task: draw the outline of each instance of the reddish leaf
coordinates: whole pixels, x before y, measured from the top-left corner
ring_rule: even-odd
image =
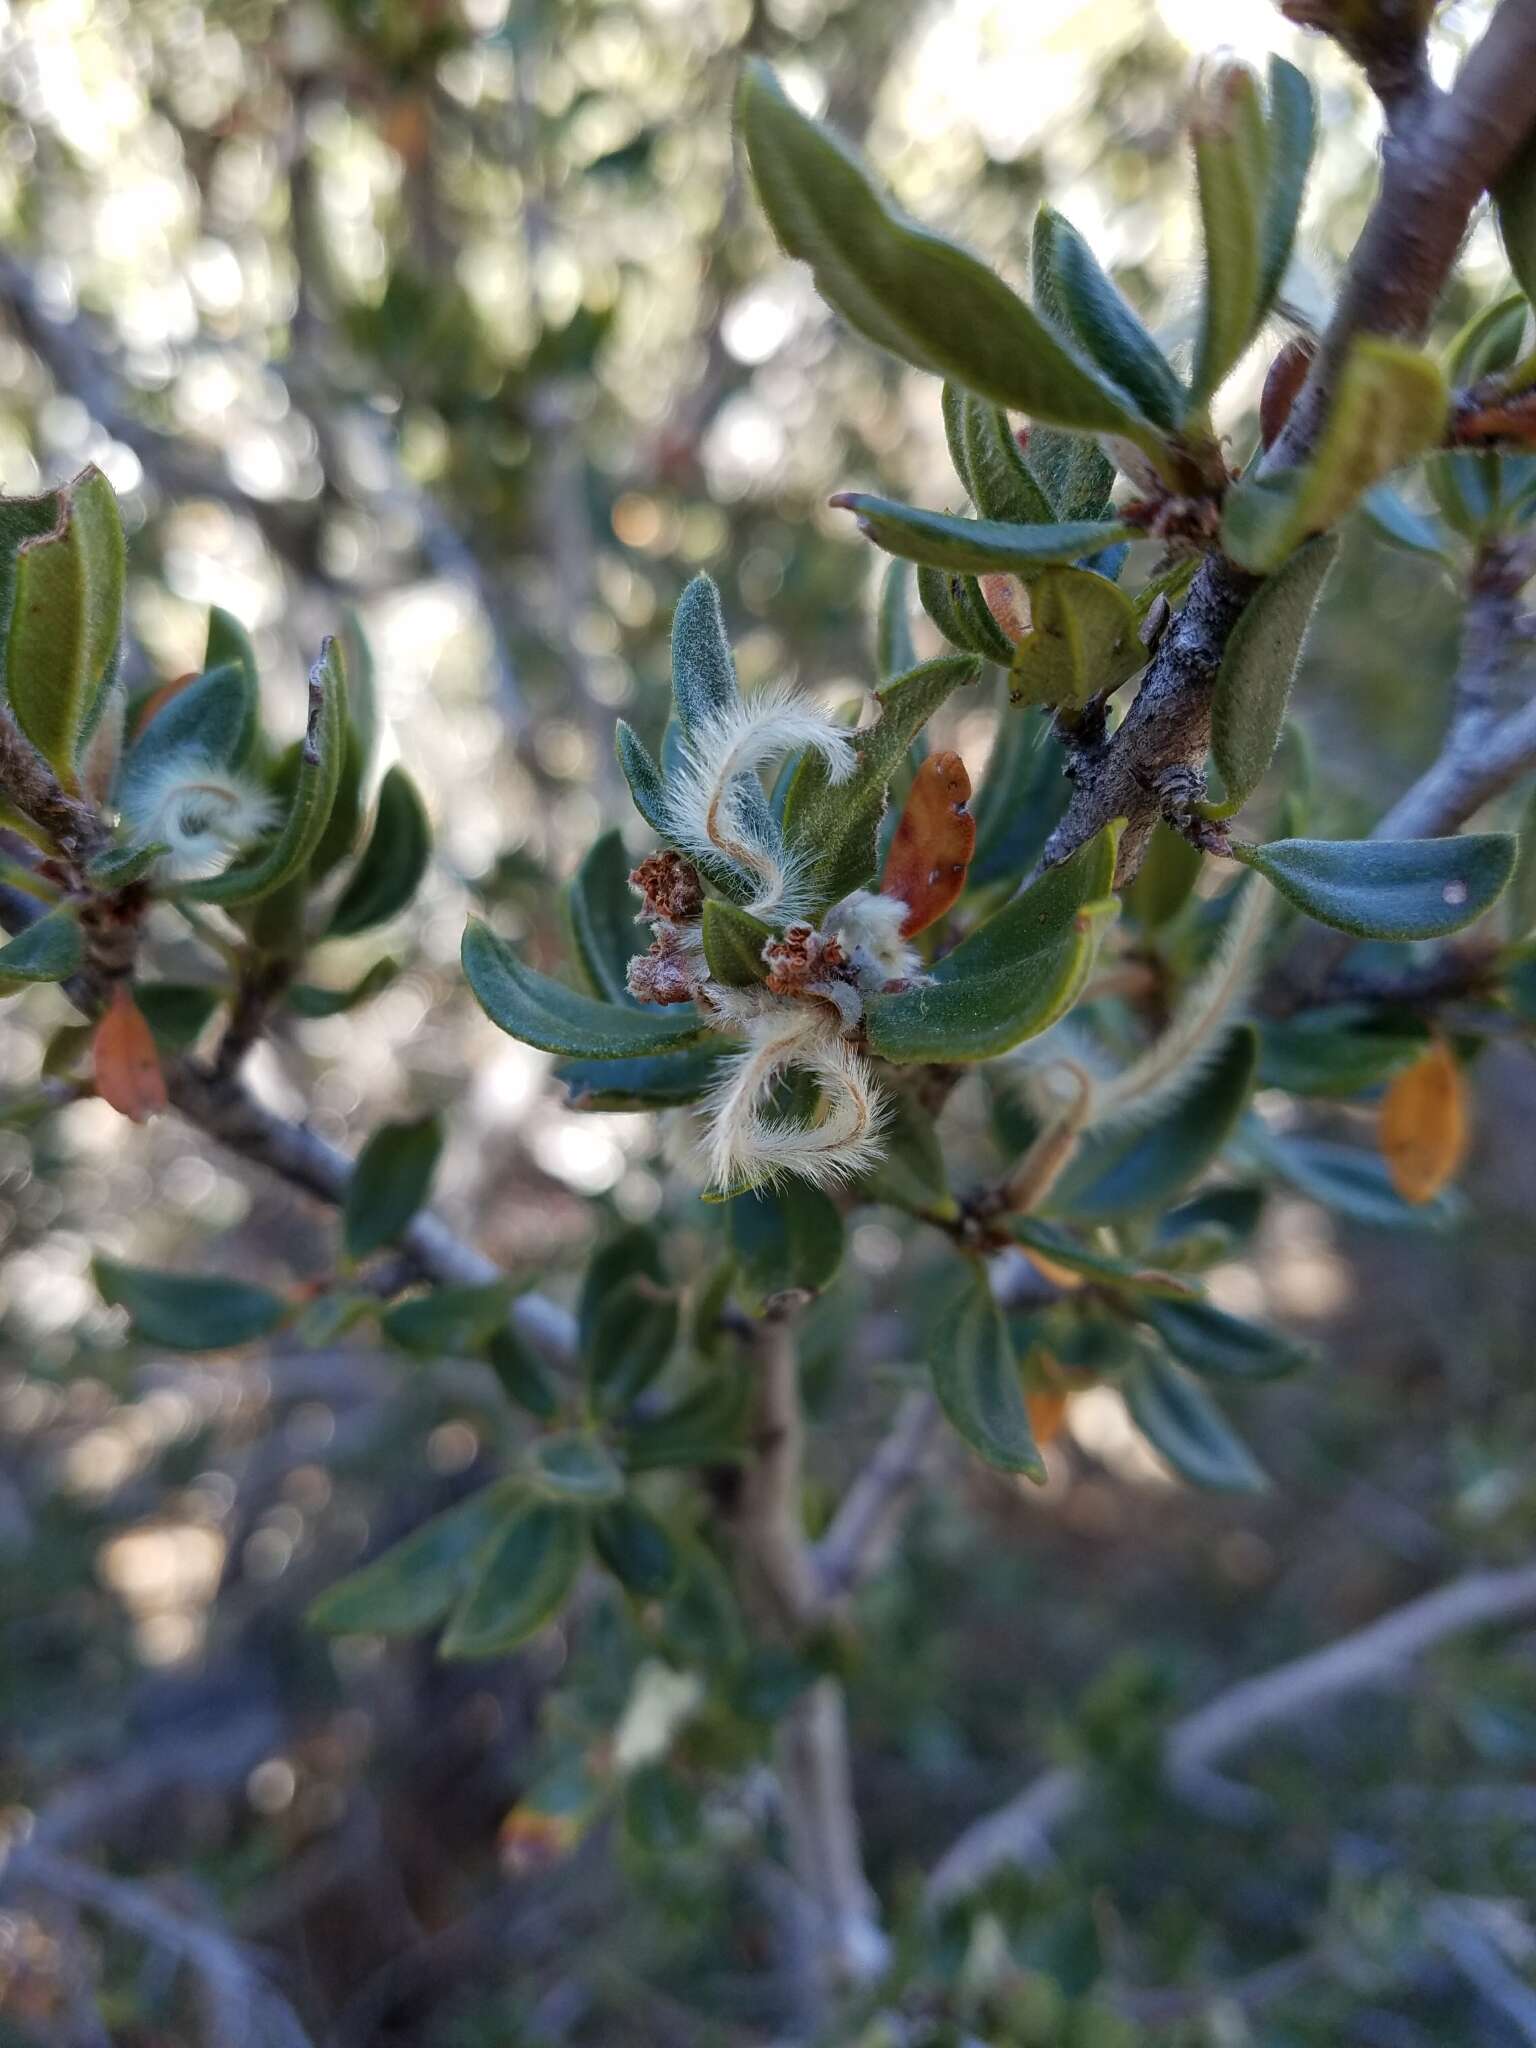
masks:
[[[950,908],[962,891],[976,840],[976,823],[965,807],[971,795],[971,781],[960,757],[951,751],[930,755],[918,769],[889,850],[881,890],[909,905],[901,934],[908,938],[930,926]]]
[[[94,1080],[97,1094],[119,1112],[138,1124],[169,1106],[166,1088],[151,1030],[125,983],[119,982],[96,1028],[93,1040]]]

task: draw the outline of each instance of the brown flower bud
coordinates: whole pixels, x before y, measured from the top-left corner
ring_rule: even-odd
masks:
[[[629,876],[629,884],[645,899],[639,917],[646,922],[660,918],[676,922],[688,922],[701,916],[704,898],[703,886],[697,870],[685,857],[674,851],[663,851],[648,856]]]

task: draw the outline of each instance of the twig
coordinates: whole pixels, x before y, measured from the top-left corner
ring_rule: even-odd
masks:
[[[24,1846],[13,1851],[0,1867],[0,1885],[36,1888],[79,1905],[118,1923],[170,1954],[193,1971],[203,1986],[206,2008],[206,2035],[215,2048],[309,2048],[309,2039],[288,2002],[263,1978],[255,1963],[232,1937],[213,1925],[188,1918],[157,1900],[145,1887],[110,1876],[44,1847]]]
[[[1334,1701],[1384,1683],[1440,1643],[1482,1627],[1511,1622],[1536,1609],[1535,1563],[1505,1570],[1473,1572],[1406,1605],[1340,1641],[1233,1686],[1170,1730],[1164,1749],[1165,1774],[1174,1785],[1207,1774],[1269,1730],[1310,1718]],[[938,1906],[973,1889],[995,1871],[1012,1863],[1036,1868],[1050,1861],[1050,1837],[1083,1805],[1092,1784],[1087,1772],[1064,1766],[1046,1773],[1007,1804],[970,1825],[937,1864],[926,1887],[930,1903]]]
[[[848,1489],[814,1554],[821,1599],[832,1603],[861,1583],[878,1563],[903,1512],[920,1483],[941,1420],[937,1400],[929,1393],[911,1392],[903,1398],[886,1435]]]
[[[1260,466],[1266,475],[1305,462],[1321,433],[1338,373],[1355,339],[1364,333],[1416,340],[1425,329],[1478,199],[1514,157],[1536,119],[1536,0],[1505,0],[1451,91],[1424,104],[1386,155],[1381,189],[1351,259],[1340,296],[1305,384],[1279,437]],[[1227,640],[1260,581],[1215,553],[1206,558],[1191,585],[1185,605],[1164,634],[1123,724],[1107,740],[1073,754],[1074,793],[1042,856],[1043,866],[1057,865],[1117,816],[1127,819],[1116,881],[1132,879],[1163,808],[1169,770],[1199,771],[1207,750],[1213,689]]]
[[[1473,1904],[1442,1896],[1433,1902],[1425,1913],[1426,1929],[1483,2002],[1507,2020],[1525,2042],[1536,2045],[1536,1992],[1512,1969],[1481,1922]]]

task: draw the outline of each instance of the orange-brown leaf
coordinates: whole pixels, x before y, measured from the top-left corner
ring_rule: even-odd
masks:
[[[1045,1447],[1058,1435],[1066,1413],[1069,1396],[1065,1390],[1041,1387],[1027,1391],[1026,1404],[1032,1432],[1038,1446]]]
[[[888,852],[881,891],[908,904],[908,914],[902,925],[902,935],[909,938],[937,921],[960,895],[975,845],[977,823],[965,807],[971,795],[971,782],[961,758],[951,751],[929,755],[918,769]]]
[[[1465,1156],[1469,1138],[1467,1091],[1459,1065],[1446,1043],[1438,1040],[1424,1056],[1394,1077],[1382,1101],[1379,1128],[1380,1147],[1394,1186],[1405,1201],[1418,1205],[1432,1200],[1456,1173]]]
[[[93,1040],[94,1081],[97,1094],[130,1120],[141,1123],[167,1107],[168,1099],[163,1075],[150,1027],[125,984],[120,982],[96,1027]]]

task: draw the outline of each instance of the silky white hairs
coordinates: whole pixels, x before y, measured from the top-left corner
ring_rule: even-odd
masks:
[[[851,736],[791,687],[774,684],[698,720],[686,741],[680,770],[670,778],[666,801],[667,830],[680,850],[707,861],[723,855],[753,879],[757,892],[745,907],[750,914],[766,921],[800,914],[806,880],[800,860],[786,848],[753,778],[781,754],[806,750],[820,754],[832,784],[847,780],[857,763]]]
[[[835,1017],[818,1004],[799,1004],[761,1012],[747,1026],[745,1048],[730,1060],[702,1105],[707,1122],[705,1149],[712,1179],[722,1189],[774,1183],[792,1175],[824,1187],[859,1178],[883,1156],[879,1138],[889,1110],[868,1062],[842,1038]],[[811,1126],[777,1122],[763,1114],[776,1083],[796,1067],[805,1072],[822,1088],[822,1117]]]
[[[122,819],[135,840],[144,845],[161,843],[168,849],[157,865],[168,879],[196,879],[219,872],[237,852],[269,832],[277,821],[277,804],[258,781],[189,749],[171,754],[130,779],[121,799]]]

